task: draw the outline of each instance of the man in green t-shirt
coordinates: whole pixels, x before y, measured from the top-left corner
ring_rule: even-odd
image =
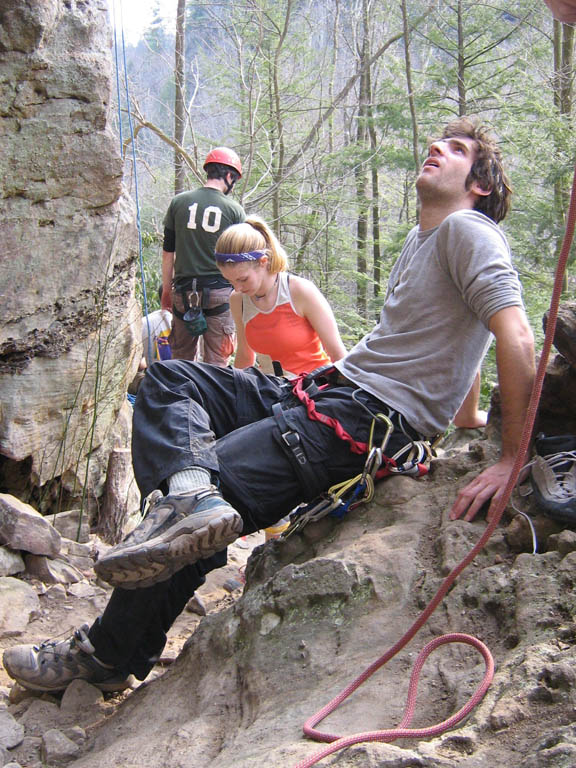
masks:
[[[197,359],[199,339],[203,338],[203,361],[225,367],[234,349],[234,325],[229,306],[229,297],[233,287],[221,276],[214,259],[214,247],[219,236],[228,226],[245,221],[245,212],[240,205],[227,197],[242,174],[241,160],[230,148],[220,147],[209,151],[203,167],[208,177],[205,185],[197,190],[180,193],[173,198],[164,219],[164,238],[162,260],[162,279],[163,285],[162,308],[173,312],[172,331],[169,339],[173,358],[192,360]],[[202,308],[207,328],[202,333],[204,321],[193,310],[198,307]]]

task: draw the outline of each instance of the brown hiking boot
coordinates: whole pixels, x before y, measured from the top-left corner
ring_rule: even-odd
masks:
[[[55,691],[64,690],[74,679],[83,679],[103,691],[121,691],[133,685],[134,678],[102,663],[94,655],[95,650],[87,635],[88,625],[86,624],[73,632],[72,636],[62,641],[46,641],[39,645],[18,645],[5,650],[3,656],[3,664],[9,675],[25,688],[41,691]]]
[[[184,567],[224,549],[238,537],[243,527],[242,517],[223,498],[214,486],[178,494],[164,496],[156,490],[148,498],[148,511],[142,523],[119,544],[95,563],[95,571],[100,578],[114,586],[129,589],[145,587],[164,581]]]

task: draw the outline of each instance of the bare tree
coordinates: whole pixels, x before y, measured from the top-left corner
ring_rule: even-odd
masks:
[[[176,28],[175,41],[175,61],[174,70],[175,92],[174,123],[174,140],[177,145],[182,146],[184,142],[184,135],[186,123],[184,62],[185,62],[185,16],[186,0],[177,0]],[[184,191],[186,183],[185,165],[181,153],[175,148],[174,153],[174,194]]]
[[[559,119],[559,125],[554,136],[557,155],[566,154],[567,146],[567,135],[566,126],[571,121],[572,115],[574,71],[574,26],[561,23],[555,20],[553,31],[553,46],[554,68],[553,85],[554,103]],[[554,208],[558,228],[563,229],[569,201],[570,180],[568,173],[557,173],[554,182]],[[559,238],[556,244],[556,257],[560,253],[563,238]],[[564,288],[567,289],[566,276]]]
[[[368,211],[366,167],[360,160],[356,165],[355,170],[357,208],[356,237],[356,307],[359,314],[365,317],[367,310],[367,280],[368,276],[367,253]],[[362,0],[362,31],[360,41],[359,60],[360,76],[359,85],[356,140],[359,154],[366,151],[369,139],[368,126],[368,111],[371,100],[370,85],[370,37],[369,14],[369,0]]]

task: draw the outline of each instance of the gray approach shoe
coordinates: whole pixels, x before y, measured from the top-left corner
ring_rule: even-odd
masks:
[[[88,625],[86,624],[74,631],[70,638],[59,642],[47,641],[38,646],[34,645],[20,645],[4,650],[3,663],[8,674],[25,688],[40,691],[55,691],[64,690],[74,679],[83,679],[103,691],[121,691],[132,686],[134,679],[131,675],[122,674],[117,669],[106,666],[96,659],[93,646],[87,636]]]
[[[557,521],[571,525],[576,525],[576,435],[565,435],[546,437],[540,434],[535,441],[536,456],[531,471],[531,482],[537,504],[546,515]]]
[[[223,549],[237,539],[243,528],[242,517],[223,498],[214,486],[178,494],[164,496],[157,490],[148,497],[146,515],[142,523],[119,544],[96,562],[95,571],[101,579],[116,587],[131,589],[147,587],[166,580],[176,572],[202,558],[208,557]]]

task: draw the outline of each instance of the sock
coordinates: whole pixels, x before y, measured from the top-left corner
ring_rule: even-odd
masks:
[[[210,486],[211,482],[211,476],[209,471],[201,467],[191,467],[178,472],[168,478],[169,494],[176,494]]]

